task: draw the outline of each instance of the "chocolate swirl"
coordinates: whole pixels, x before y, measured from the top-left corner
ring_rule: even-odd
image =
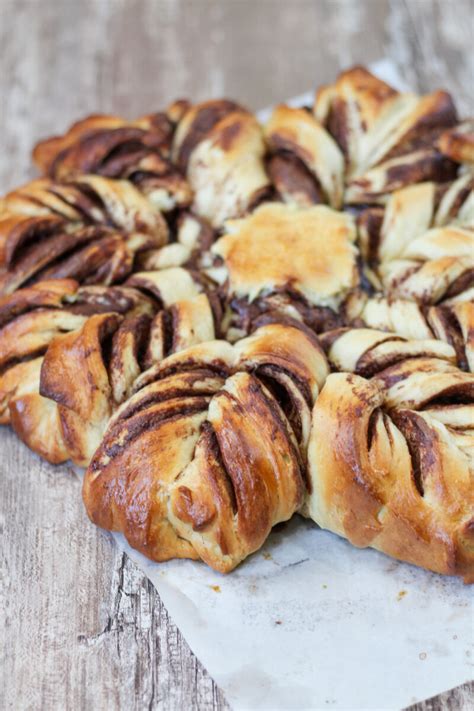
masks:
[[[252,336],[232,346],[224,341],[215,341],[190,348],[168,358],[136,381],[136,392],[115,414],[87,471],[84,482],[84,500],[91,520],[104,528],[122,531],[131,545],[155,561],[174,557],[200,558],[219,571],[228,572],[248,555],[260,547],[274,525],[289,518],[302,505],[305,489],[305,463],[311,408],[328,372],[326,360],[314,338],[298,328],[273,324],[261,328]]]
[[[336,140],[345,157],[346,175],[345,202],[349,204],[365,204],[383,201],[386,195],[404,186],[428,180],[443,182],[456,176],[456,164],[440,152],[436,145],[436,139],[445,129],[453,127],[457,120],[455,107],[449,94],[442,91],[419,97],[413,94],[398,92],[362,67],[354,67],[340,75],[334,84],[323,87],[317,92],[314,108],[314,115]]]
[[[128,181],[118,181],[92,175],[79,177],[74,183],[58,183],[45,179],[34,181],[8,194],[0,207],[0,294],[8,294],[21,287],[43,280],[71,278],[82,283],[111,284],[125,280],[133,269],[136,255],[142,251],[163,246],[168,240],[168,227],[159,210]]]
[[[445,574],[463,576],[466,582],[474,582],[474,503],[472,485],[472,425],[474,414],[474,376],[462,372],[452,364],[454,353],[450,347],[437,341],[408,342],[382,333],[356,330],[326,335],[329,358],[336,367],[353,372],[336,373],[329,376],[314,408],[308,459],[309,473],[312,490],[305,510],[319,525],[347,538],[357,547],[371,546],[399,559]],[[371,380],[352,373],[361,373]]]
[[[126,178],[136,185],[151,198],[164,211],[189,205],[192,195],[187,182],[169,159],[171,144],[175,123],[187,106],[186,102],[176,102],[167,113],[155,113],[129,122],[119,117],[107,115],[92,115],[74,124],[64,135],[44,140],[37,144],[33,152],[33,159],[43,174],[57,180],[70,180],[84,174],[95,174],[110,178]]]
[[[132,383],[141,372],[168,355],[201,341],[214,339],[221,316],[218,302],[184,269],[172,269],[135,275],[128,285],[117,287],[82,287],[70,280],[43,282],[0,300],[0,397],[2,423],[11,422],[16,432],[29,447],[50,461],[57,462],[70,459],[85,465],[99,443],[101,434],[112,412],[129,394]]]
[[[469,301],[429,307],[404,299],[391,299],[381,296],[370,296],[362,292],[351,294],[344,306],[343,320],[352,326],[359,327],[366,326],[370,328],[392,332],[405,338],[422,340],[437,338],[449,343],[455,350],[458,366],[462,369],[474,372],[474,304]]]
[[[468,483],[472,458],[473,377],[467,370],[474,370],[472,121],[459,124],[450,95],[441,90],[425,96],[399,92],[357,66],[318,91],[313,108],[276,107],[264,126],[244,107],[226,98],[195,104],[179,100],[164,112],[129,121],[113,116],[89,116],[61,136],[39,143],[33,155],[44,177],[10,193],[0,202],[0,422],[10,422],[24,443],[50,461],[89,464],[83,495],[90,518],[105,528],[123,531],[130,543],[156,561],[180,556],[202,560],[225,573],[262,545],[272,526],[299,511],[308,511],[318,523],[363,546],[368,545],[430,569],[474,579],[472,493]]]
[[[455,181],[440,188],[433,183],[424,183],[397,191],[390,197],[384,216],[377,219],[375,211],[370,210],[360,217],[360,238],[363,255],[371,262],[379,275],[385,294],[392,298],[408,299],[425,305],[450,304],[472,300],[474,280],[474,181],[467,173]]]

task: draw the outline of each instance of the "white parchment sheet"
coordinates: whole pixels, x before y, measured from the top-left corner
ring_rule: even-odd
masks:
[[[458,580],[447,579],[395,561],[373,550],[360,550],[297,516],[279,531],[272,533],[265,547],[227,576],[219,575],[200,563],[182,560],[156,565],[128,547],[122,535],[115,536],[118,545],[141,567],[157,589],[162,599],[190,646],[236,710],[281,709],[398,709],[472,679],[474,655],[473,590]],[[391,63],[385,60],[372,67],[379,76],[400,88],[404,88]],[[312,102],[313,92],[293,100],[298,104]]]

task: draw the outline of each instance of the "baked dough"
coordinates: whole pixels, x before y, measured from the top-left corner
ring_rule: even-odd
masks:
[[[46,179],[34,181],[8,194],[0,203],[0,295],[10,293],[31,281],[70,278],[87,283],[112,284],[124,280],[133,269],[135,257],[140,251],[161,247],[168,241],[168,227],[160,211],[138,190],[129,181],[108,179],[98,176],[80,176],[74,183],[56,183]]]
[[[136,393],[116,412],[85,475],[83,492],[86,508],[92,521],[105,528],[123,532],[130,544],[152,559],[160,561],[176,557],[202,559],[216,570],[227,572],[262,545],[274,525],[289,518],[302,505],[305,489],[305,463],[311,408],[328,373],[327,362],[314,337],[299,328],[274,324],[262,328],[233,346],[224,341],[214,341],[196,346],[169,357],[138,381]]]
[[[383,204],[390,193],[407,185],[427,181],[442,183],[455,177],[458,163],[472,163],[473,129],[470,121],[458,124],[454,105],[449,93],[440,91],[424,96],[398,92],[362,67],[355,67],[342,73],[334,84],[318,89],[313,108],[293,108],[283,105],[278,106],[267,124],[261,127],[250,112],[234,101],[220,99],[194,104],[178,100],[163,112],[128,121],[116,116],[90,116],[75,124],[64,135],[40,142],[34,152],[34,159],[43,174],[59,179],[69,179],[85,173],[95,173],[109,177],[130,179],[165,212],[184,207],[192,202],[196,211],[219,229],[228,218],[241,217],[263,201],[278,199],[301,206],[323,203],[338,208],[343,204]]]
[[[219,227],[228,219],[243,215],[255,205],[270,185],[264,166],[265,145],[260,125],[253,115],[232,102],[214,101],[196,105],[185,114],[177,128],[174,140],[173,154],[180,167],[185,169],[187,178],[194,193],[193,208],[199,215],[206,218],[214,227]]]
[[[345,317],[350,324],[358,326],[367,326],[373,329],[388,331],[409,339],[427,339],[438,338],[450,344],[455,350],[458,364],[460,368],[474,372],[474,303],[470,301],[456,302],[449,305],[432,306],[427,309],[421,304],[405,299],[394,298],[390,299],[383,296],[369,296],[364,292],[353,293],[345,305]]]
[[[264,127],[264,134],[267,145],[274,154],[269,163],[268,169],[274,185],[280,197],[284,202],[304,207],[320,202],[326,202],[333,208],[340,208],[343,202],[344,182],[344,157],[337,144],[331,136],[305,108],[291,108],[285,105],[279,105],[273,112],[269,121]]]
[[[451,364],[449,351],[436,354],[436,341],[421,346],[426,355],[417,355],[405,342],[382,341],[380,334],[354,330],[332,339],[331,351],[337,365],[352,371],[330,375],[314,407],[308,455],[308,466],[311,488],[305,511],[319,525],[347,538],[358,547],[371,546],[399,559],[445,574],[463,576],[466,582],[474,582],[474,500],[472,483],[473,469],[474,376],[464,373]],[[371,377],[367,379],[352,372],[362,372]],[[346,359],[347,349],[353,353]]]
[[[452,178],[457,173],[454,164],[438,150],[435,141],[438,134],[456,124],[457,118],[453,101],[448,93],[439,91],[420,97],[412,93],[399,93],[362,67],[355,67],[342,73],[334,84],[322,88],[317,92],[314,107],[314,114],[317,120],[329,130],[343,151],[346,161],[346,185],[345,202],[365,204],[382,201],[387,194],[406,185],[428,180],[443,182]]]
[[[381,223],[370,229],[370,220],[364,219],[369,228],[362,232],[362,249],[367,258],[378,261],[378,269],[385,292],[388,296],[408,299],[424,304],[453,303],[472,300],[474,293],[473,279],[474,269],[474,180],[467,173],[448,186],[441,195],[435,183],[423,183],[396,191],[390,198]]]
[[[279,204],[261,205],[247,218],[226,222],[227,233],[213,245],[212,252],[222,258],[224,265],[223,276],[228,279],[229,290],[233,295],[253,301],[260,294],[286,290],[298,292],[311,304],[336,308],[346,293],[358,283],[358,272],[356,262],[357,252],[353,244],[356,234],[354,221],[350,216],[321,205],[299,209]]]
[[[130,395],[132,385],[141,372],[168,355],[197,343],[214,339],[220,316],[219,308],[185,270],[179,268],[157,273],[136,274],[126,287],[82,287],[70,280],[43,282],[0,300],[0,416],[3,423],[9,422],[23,441],[32,449],[54,464],[71,458],[77,464],[86,465],[100,442],[101,435],[113,410]]]
[[[187,106],[187,102],[177,102],[165,113],[156,113],[131,121],[112,115],[92,115],[76,123],[63,135],[44,140],[37,144],[33,152],[33,160],[42,173],[56,180],[69,180],[83,174],[96,174],[111,178],[127,178],[148,195],[159,208],[165,211],[189,205],[192,195],[187,182],[169,159],[174,126]]]
[[[38,143],[33,156],[43,175],[0,200],[0,423],[10,423],[24,443],[52,463],[71,461],[87,467],[83,497],[91,520],[103,527],[124,532],[129,543],[154,560],[184,557],[203,560],[220,572],[228,572],[263,544],[272,527],[299,511],[359,546],[372,546],[402,560],[474,582],[473,421],[474,371],[474,206],[472,121],[458,122],[451,96],[440,90],[426,96],[398,92],[359,66],[319,90],[313,107],[277,106],[263,126],[249,110],[226,98],[194,104],[179,100],[162,112],[130,121],[114,116],[91,116],[71,127],[64,135]]]
[[[443,132],[439,138],[438,143],[439,150],[453,160],[459,163],[474,164],[474,120],[470,119],[454,127]]]

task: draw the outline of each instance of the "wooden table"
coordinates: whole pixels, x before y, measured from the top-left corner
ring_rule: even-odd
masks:
[[[132,117],[161,108],[178,95],[198,99],[228,95],[256,109],[334,78],[340,69],[356,62],[367,63],[388,54],[414,89],[425,92],[441,85],[452,91],[463,114],[473,113],[473,2],[469,0],[391,0],[232,0],[0,0],[0,137],[0,192],[34,176],[28,152],[36,139],[65,129],[72,121],[90,112],[117,112]],[[81,505],[79,479],[65,467],[53,468],[33,456],[7,430],[0,432],[0,708],[17,710],[144,709],[227,709],[225,698],[190,650],[161,603],[157,593],[140,571],[115,547],[110,537],[89,524]],[[466,685],[412,709],[460,709],[474,706],[474,686]]]

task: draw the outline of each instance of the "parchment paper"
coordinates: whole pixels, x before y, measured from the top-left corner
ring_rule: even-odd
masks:
[[[153,584],[190,646],[236,710],[280,709],[398,709],[463,683],[473,676],[473,590],[459,581],[439,576],[395,561],[373,550],[358,550],[336,536],[297,516],[280,531],[272,533],[265,547],[226,577],[199,563],[184,560],[155,565],[130,548],[121,535],[114,535],[118,545],[142,568]],[[371,68],[382,78],[401,89],[406,89],[390,61],[384,60]],[[290,101],[295,105],[312,103],[313,91]],[[259,113],[263,121],[268,110]]]

